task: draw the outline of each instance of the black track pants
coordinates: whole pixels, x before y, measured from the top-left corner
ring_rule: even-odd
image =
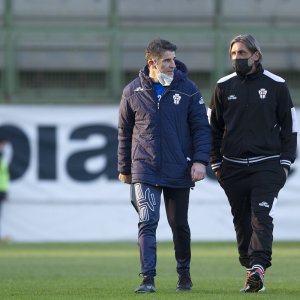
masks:
[[[272,245],[273,237],[273,221],[278,194],[280,190],[284,185],[286,180],[286,173],[278,160],[273,160],[269,159],[262,162],[245,165],[229,162],[224,160],[218,172],[217,177],[228,198],[230,204],[233,217],[233,221],[236,233],[240,263],[247,268],[250,268],[257,263],[266,269],[271,266]]]

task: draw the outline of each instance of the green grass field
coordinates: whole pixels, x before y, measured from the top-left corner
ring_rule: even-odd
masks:
[[[216,299],[300,299],[300,242],[275,242],[273,249],[273,266],[266,271],[265,282],[266,292],[257,294],[250,294],[240,293],[239,289],[243,287],[246,274],[246,270],[239,265],[235,242],[217,243],[192,243],[192,252],[191,275],[194,286],[192,293],[175,293],[177,278],[173,247],[173,243],[158,243],[158,262],[156,282],[157,293],[145,295],[141,294],[134,294],[133,290],[143,281],[138,275],[140,269],[139,258],[139,251],[137,243],[94,243],[30,244],[0,244],[0,280],[1,284],[0,299],[94,299]]]

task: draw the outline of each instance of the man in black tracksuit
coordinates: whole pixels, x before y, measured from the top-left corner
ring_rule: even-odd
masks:
[[[271,261],[273,234],[273,221],[275,206],[280,189],[284,186],[289,169],[295,158],[297,138],[297,126],[295,110],[285,80],[263,69],[261,64],[262,54],[257,42],[252,35],[241,35],[233,39],[230,45],[229,52],[233,66],[236,72],[219,80],[214,90],[208,110],[209,120],[212,128],[211,165],[221,186],[227,195],[230,204],[236,233],[240,263],[247,268],[247,274],[245,286],[241,291],[250,292],[264,291],[264,275],[266,268],[271,267]]]

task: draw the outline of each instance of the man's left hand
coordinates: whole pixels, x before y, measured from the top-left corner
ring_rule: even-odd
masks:
[[[191,173],[192,181],[195,182],[199,181],[204,179],[206,175],[206,166],[200,163],[195,162],[192,167],[191,169]]]
[[[130,184],[131,184],[132,180],[132,176],[131,174],[127,175],[119,174],[119,180],[123,182],[123,183]]]

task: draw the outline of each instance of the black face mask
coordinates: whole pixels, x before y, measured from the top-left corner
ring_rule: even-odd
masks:
[[[248,66],[248,60],[254,55],[252,54],[249,58],[245,59],[233,59],[232,61],[232,65],[236,72],[242,75],[246,75],[249,71],[250,72],[254,63],[250,66]]]

